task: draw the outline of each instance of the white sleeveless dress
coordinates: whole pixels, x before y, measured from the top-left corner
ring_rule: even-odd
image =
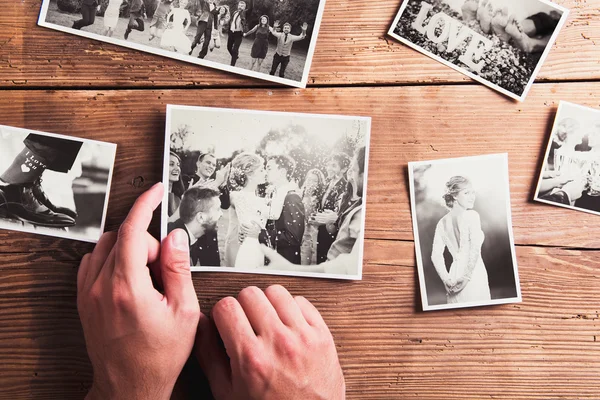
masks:
[[[432,262],[441,279],[445,282],[449,279],[455,282],[459,279],[466,276],[470,278],[463,290],[457,293],[447,293],[447,303],[465,303],[489,301],[491,297],[487,272],[481,256],[481,247],[484,241],[484,233],[481,228],[480,218],[476,211],[467,210],[457,222],[459,234],[455,235],[450,213],[443,217],[437,224],[433,243],[432,256]],[[448,248],[453,260],[450,270],[447,270],[443,254],[444,248]]]
[[[167,48],[174,47],[177,52],[187,54],[191,51],[191,41],[187,36],[183,27],[186,19],[187,19],[187,26],[190,26],[191,18],[189,11],[185,9],[176,8],[171,11],[173,18],[172,26],[164,32],[160,42],[161,47]]]
[[[241,191],[235,191],[230,193],[231,205],[230,215],[235,214],[235,218],[230,219],[230,224],[227,239],[227,243],[229,247],[226,251],[226,259],[228,266],[243,269],[254,269],[264,267],[264,256],[257,238],[246,237],[237,250],[235,245],[238,237],[239,227],[243,224],[249,225],[255,222],[264,230],[268,217],[268,208],[266,200],[252,193]]]

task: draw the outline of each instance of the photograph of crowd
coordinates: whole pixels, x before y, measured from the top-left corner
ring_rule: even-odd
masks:
[[[5,126],[0,126],[0,228],[34,233],[90,242],[97,242],[103,233],[116,149],[115,144],[88,140]]]
[[[305,87],[315,47],[325,0],[78,0],[43,0],[39,21],[41,26],[180,60],[296,87]]]
[[[388,33],[405,44],[466,75],[512,98],[523,101],[538,72],[541,67],[567,18],[568,10],[546,0],[406,0],[403,4]]]
[[[506,154],[490,155],[409,163],[409,177],[414,235],[423,311],[521,302],[521,296],[512,229],[509,188],[508,159]]]
[[[227,271],[354,279],[361,279],[366,196],[370,118],[178,106],[169,105],[167,111],[164,169],[163,180],[168,189],[163,204],[162,236],[178,228],[188,233],[193,271]]]
[[[535,200],[549,204],[600,215],[600,111],[590,108],[563,101],[559,105],[554,125],[548,145],[536,191]]]

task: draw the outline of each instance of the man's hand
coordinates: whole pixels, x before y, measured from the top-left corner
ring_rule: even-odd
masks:
[[[334,211],[330,210],[324,210],[324,211],[316,214],[314,218],[314,222],[315,221],[317,225],[325,225],[332,224],[336,222],[338,218],[338,214]]]
[[[302,25],[302,31],[306,31],[308,27],[308,25],[305,21]]]
[[[196,294],[191,279],[188,242],[187,234],[181,230],[174,230],[164,241],[162,247],[147,231],[154,210],[160,203],[163,196],[163,184],[157,184],[139,197],[117,233],[109,232],[103,235],[92,253],[85,255],[79,268],[77,280],[78,294],[77,303],[89,355],[94,373],[93,385],[86,399],[169,399],[176,380],[191,352],[200,312]],[[154,288],[148,267],[149,263],[164,288],[164,295]]]
[[[293,297],[281,286],[272,286],[263,291],[256,287],[250,287],[241,291],[237,299],[229,297],[218,302],[211,312],[216,328],[207,317],[202,316],[198,330],[195,353],[208,379],[215,399],[220,400],[255,399],[266,400],[295,399],[318,399],[337,400],[345,398],[345,384],[332,336],[318,311],[309,301],[302,297]],[[222,345],[217,337],[219,333],[222,340]]]
[[[261,228],[256,221],[252,221],[252,223],[251,224],[247,224],[243,223],[240,225],[239,232],[239,238],[240,242],[244,242],[242,241],[247,237],[258,238],[260,234],[261,230]]]

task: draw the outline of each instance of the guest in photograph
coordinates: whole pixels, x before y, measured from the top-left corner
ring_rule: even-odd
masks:
[[[362,147],[357,150],[348,170],[349,185],[351,189],[350,202],[348,206],[341,214],[336,224],[338,225],[337,236],[328,253],[327,260],[317,265],[295,265],[264,245],[262,249],[265,255],[270,261],[268,268],[279,270],[312,273],[323,273],[339,275],[348,275],[357,276],[359,267],[361,243],[359,240],[364,219],[363,214],[364,176],[366,148]]]
[[[557,173],[553,171],[544,171],[540,183],[539,187],[538,194],[541,197],[546,195],[561,188],[568,183],[573,181],[578,178],[569,174],[563,174]]]
[[[120,14],[120,8],[123,0],[109,0],[108,5],[105,11],[104,16],[104,25],[105,29],[103,33],[105,36],[112,37],[118,23]]]
[[[132,30],[136,30],[142,32],[145,30],[144,20],[145,14],[145,6],[143,0],[131,0],[130,5],[129,12],[129,16],[130,14],[128,25],[124,35],[125,40],[128,40],[129,35],[131,34]],[[181,2],[186,0],[180,0]]]
[[[169,176],[168,199],[168,216],[171,217],[178,209],[185,190],[181,174],[181,158],[173,151],[170,152],[169,167]]]
[[[189,0],[179,0],[179,6],[172,9],[166,18],[167,21],[174,20],[165,31],[162,36],[160,45],[162,48],[184,54],[188,54],[191,48],[191,42],[186,33],[191,23],[191,17],[189,12],[186,8]]]
[[[0,176],[0,215],[4,214],[10,217],[39,226],[61,228],[73,226],[78,215],[75,211],[65,207],[56,206],[47,196],[42,187],[42,174],[46,169],[67,174],[73,166],[83,143],[78,141],[35,134],[29,134],[24,141],[24,148],[14,159],[10,166]]]
[[[337,235],[335,223],[338,219],[339,204],[347,191],[348,182],[346,175],[350,162],[349,157],[344,153],[339,152],[333,154],[327,162],[326,169],[328,182],[323,197],[320,202],[319,212],[311,219],[311,224],[318,226],[317,253],[317,262],[320,263],[326,261],[329,250]]]
[[[231,164],[231,171],[229,179],[231,206],[229,210],[229,226],[225,246],[225,266],[246,269],[255,269],[264,266],[264,258],[257,236],[246,236],[240,239],[240,225],[250,226],[255,225],[258,230],[265,229],[269,214],[266,198],[258,196],[258,187],[266,182],[265,163],[263,158],[253,153],[241,153],[234,158]]]
[[[96,13],[100,9],[100,5],[99,0],[82,0],[81,5],[81,9],[82,19],[78,20],[73,23],[72,28],[79,30],[84,27],[88,26],[93,25],[95,21]]]
[[[151,22],[149,31],[150,35],[149,41],[151,41],[155,38],[161,39],[163,34],[167,28],[168,24],[167,17],[170,13],[173,7],[172,0],[157,0],[157,6],[155,11]]]
[[[192,266],[220,266],[220,259],[215,259],[215,254],[219,255],[218,248],[216,253],[212,247],[219,246],[210,240],[206,240],[207,237],[211,238],[216,237],[217,224],[223,213],[222,212],[220,200],[220,192],[209,188],[205,188],[196,187],[188,190],[184,194],[179,207],[180,218],[174,222],[168,224],[168,232],[178,229],[182,229],[187,233],[190,247],[190,258]]]
[[[298,186],[291,180],[295,167],[295,162],[289,156],[281,155],[270,158],[266,167],[268,183],[272,189],[268,197],[269,213],[269,219],[265,229],[260,229],[255,224],[249,225],[241,224],[241,238],[249,237],[258,237],[260,242],[269,246],[274,249],[287,260],[294,264],[301,264],[301,246],[305,228],[305,212]]]
[[[197,8],[195,13],[197,26],[197,29],[195,37],[191,45],[191,49],[188,55],[192,55],[193,50],[198,44],[202,43],[202,47],[197,57],[202,59],[206,56],[211,40],[214,23],[216,15],[218,12],[213,0],[199,0],[197,4]]]
[[[574,143],[575,137],[580,125],[574,118],[563,118],[558,124],[555,132],[553,136],[548,155],[547,162],[550,167],[554,169],[555,157],[556,150],[566,148],[569,150],[574,150]]]
[[[313,265],[318,263],[317,258],[318,226],[310,221],[320,209],[320,205],[325,189],[325,178],[322,172],[318,169],[310,169],[307,173],[303,186],[301,190],[302,196],[302,200],[305,210],[305,230],[301,247],[301,263],[304,265]]]
[[[447,303],[471,303],[489,301],[491,297],[487,272],[481,254],[481,250],[484,238],[479,215],[473,208],[475,203],[476,194],[470,181],[462,176],[453,176],[446,184],[446,192],[443,197],[449,212],[436,225],[431,258],[436,271],[444,284],[446,291]],[[445,248],[449,251],[452,257],[452,263],[448,269],[444,256]]]
[[[228,35],[227,49],[231,57],[231,66],[235,66],[239,57],[239,49],[243,40],[243,35],[247,30],[247,13],[250,13],[253,7],[253,0],[249,0],[249,4],[245,1],[239,1],[238,3],[237,10],[232,14],[231,18],[230,29]]]
[[[264,15],[260,17],[259,22],[255,27],[243,35],[245,37],[255,33],[255,39],[251,51],[252,64],[250,70],[260,71],[261,66],[268,53],[269,44],[268,41],[270,28],[268,16]]]
[[[214,20],[213,27],[209,49],[212,52],[216,47],[217,49],[221,47],[221,38],[228,29],[231,17],[229,7],[225,5],[217,8],[218,12],[217,16],[212,20]]]
[[[279,21],[275,21],[274,27],[269,27],[270,32],[277,38],[277,48],[273,60],[270,75],[274,75],[279,67],[279,77],[284,78],[286,69],[290,61],[292,47],[294,42],[305,39],[308,26],[307,22],[302,24],[302,31],[300,35],[292,35],[291,32],[292,25],[288,23],[283,24],[283,32],[278,32],[279,25]]]

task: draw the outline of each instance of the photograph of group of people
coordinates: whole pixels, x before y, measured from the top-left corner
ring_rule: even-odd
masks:
[[[163,181],[168,188],[163,204],[162,237],[175,229],[182,229],[188,233],[193,271],[226,271],[357,279],[361,279],[366,196],[370,118],[177,106],[169,105],[167,111],[164,171]]]
[[[50,28],[198,64],[298,87],[306,86],[325,0],[287,0],[283,1],[263,0],[44,0],[39,20],[40,25]]]
[[[567,102],[561,102],[559,106],[544,160],[535,196],[535,200],[546,203],[600,215],[600,111]]]
[[[103,233],[113,168],[116,154],[116,144],[100,142],[5,126],[0,126],[0,228],[34,233],[90,242],[97,242]]]
[[[388,33],[405,44],[466,75],[512,98],[523,101],[568,16],[568,10],[547,0],[408,0],[403,3]]]
[[[521,296],[512,231],[507,153],[490,155],[409,163],[409,178],[414,235],[423,311],[520,302]]]

